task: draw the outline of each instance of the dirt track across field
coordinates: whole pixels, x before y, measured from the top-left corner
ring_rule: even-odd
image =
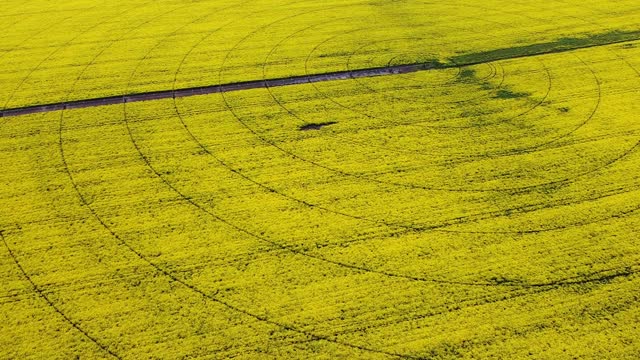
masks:
[[[500,49],[483,53],[462,56],[451,63],[447,64],[432,62],[400,65],[306,75],[272,79],[247,81],[216,85],[149,92],[72,101],[7,109],[0,111],[0,117],[7,117],[72,109],[76,109],[162,99],[177,98],[208,94],[293,85],[339,80],[411,73],[420,71],[468,66],[497,61],[537,56],[603,46],[627,43],[640,40],[635,38],[627,38],[608,42],[579,44],[575,46],[549,48],[547,44],[538,44],[522,47],[519,52],[504,52],[510,49]],[[474,55],[477,59],[473,60]]]
[[[367,77],[408,73],[431,69],[439,66],[434,64],[410,64],[379,68],[373,68],[348,71],[332,72],[320,74],[289,77],[264,80],[258,80],[217,85],[150,92],[135,94],[89,99],[8,109],[0,111],[0,117],[6,117],[64,110],[85,108],[162,99],[176,98],[253,89],[271,87],[275,87],[309,83]]]

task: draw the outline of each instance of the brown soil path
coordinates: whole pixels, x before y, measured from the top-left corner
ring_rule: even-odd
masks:
[[[497,61],[538,56],[554,53],[560,53],[589,48],[632,42],[639,40],[626,38],[618,41],[579,44],[575,46],[552,48],[545,48],[545,44],[533,45],[523,48],[521,52],[502,54],[508,48],[476,54],[477,61],[469,60],[473,55],[467,55],[465,59],[447,64],[435,62],[410,64],[352,70],[261,80],[256,80],[216,85],[157,91],[97,98],[6,109],[0,112],[0,117],[7,117],[64,110],[85,108],[135,102],[185,97],[201,95],[264,88],[294,85],[309,83],[391,75],[411,73],[420,71],[468,66]],[[537,45],[540,49],[534,49]]]

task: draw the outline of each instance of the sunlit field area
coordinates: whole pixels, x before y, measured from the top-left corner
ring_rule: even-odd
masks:
[[[0,6],[0,310],[0,359],[637,359],[640,354],[640,5],[637,0],[603,1],[406,0],[320,1],[190,1],[4,0]],[[176,96],[177,91],[223,86],[202,96]],[[73,106],[77,101],[111,99],[110,106]]]

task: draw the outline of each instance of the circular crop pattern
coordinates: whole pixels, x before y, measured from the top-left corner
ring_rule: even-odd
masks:
[[[61,92],[42,104],[108,96],[109,84],[127,94],[264,80],[263,87],[191,97],[177,97],[88,109],[68,110],[1,120],[3,145],[12,150],[16,175],[7,177],[6,204],[31,190],[39,193],[30,204],[42,203],[42,211],[22,206],[2,224],[1,236],[13,265],[55,314],[106,355],[118,358],[160,357],[401,358],[446,358],[499,356],[498,348],[513,348],[515,358],[532,350],[519,341],[562,343],[573,325],[602,326],[594,310],[609,291],[627,305],[640,263],[634,232],[640,226],[639,127],[632,115],[640,79],[640,65],[634,43],[545,48],[559,37],[539,36],[536,28],[562,29],[567,23],[594,24],[559,7],[551,15],[524,2],[505,8],[456,3],[383,1],[316,4],[293,0],[273,8],[238,3],[221,6],[186,3],[156,10],[151,1],[137,6],[153,10],[100,43],[93,43]],[[123,9],[53,48],[18,79],[4,98],[6,109],[17,102],[45,67],[91,33],[132,9]],[[177,19],[171,29],[149,38],[144,37],[169,19]],[[301,78],[300,83],[274,87],[273,79]],[[90,311],[106,304],[122,304],[122,310]],[[420,71],[402,71],[402,65],[426,64]],[[118,60],[128,65],[109,73]],[[582,301],[593,307],[576,310]],[[612,31],[595,22],[600,32]]]

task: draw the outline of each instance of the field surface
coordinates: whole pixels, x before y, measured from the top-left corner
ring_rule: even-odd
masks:
[[[637,359],[640,355],[640,118],[640,3],[636,1],[421,1],[417,0],[319,1],[190,1],[4,0],[0,17],[0,310],[0,359],[488,359]],[[71,102],[108,99],[115,105],[72,108]],[[202,87],[218,90],[199,96],[175,96]],[[35,107],[39,112],[16,116],[15,110]]]

